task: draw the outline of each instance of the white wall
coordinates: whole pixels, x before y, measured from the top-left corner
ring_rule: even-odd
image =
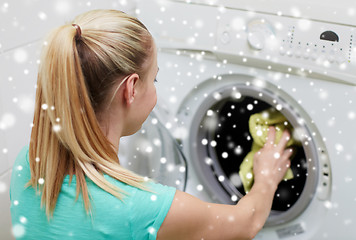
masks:
[[[129,13],[134,13],[135,0],[78,0],[74,1],[66,0],[57,0],[53,1],[39,0],[26,0],[6,1],[0,0],[0,240],[13,239],[11,232],[11,227],[9,191],[11,172],[11,168],[20,149],[29,143],[34,104],[35,88],[39,55],[42,43],[42,39],[49,30],[55,27],[70,21],[78,14],[93,9],[99,9],[112,8],[122,10]]]

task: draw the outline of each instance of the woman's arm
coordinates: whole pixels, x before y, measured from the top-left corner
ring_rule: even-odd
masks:
[[[270,127],[266,145],[254,156],[254,166],[255,182],[250,192],[239,201],[237,205],[231,205],[217,204],[204,202],[184,192],[177,191],[169,211],[165,219],[158,232],[157,239],[167,239],[171,240],[180,239],[195,239],[199,240],[220,239],[252,239],[263,226],[269,214],[272,205],[273,197],[279,183],[283,177],[290,164],[289,158],[291,154],[291,150],[284,150],[289,137],[288,132],[284,132],[281,141],[276,145],[274,144],[275,136],[275,129]]]

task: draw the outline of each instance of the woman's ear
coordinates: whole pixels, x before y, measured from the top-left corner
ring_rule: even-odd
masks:
[[[137,93],[137,84],[139,79],[139,75],[135,73],[133,74],[131,74],[125,82],[124,85],[124,101],[126,106],[130,106],[134,101]]]

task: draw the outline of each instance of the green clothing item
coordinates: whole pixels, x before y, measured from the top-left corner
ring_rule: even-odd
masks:
[[[275,143],[278,143],[285,129],[288,129],[291,134],[293,132],[293,128],[284,116],[278,111],[272,108],[271,108],[261,112],[251,115],[249,121],[249,127],[250,133],[253,139],[252,147],[250,152],[246,156],[240,166],[239,175],[243,184],[245,192],[249,192],[252,187],[254,181],[253,166],[253,158],[256,152],[258,152],[264,145],[266,141],[268,134],[268,128],[273,125],[276,129],[276,134]],[[291,137],[287,144],[287,148],[293,145],[300,145],[300,143]],[[288,180],[293,178],[293,171],[289,168],[286,173],[284,179]]]
[[[151,182],[147,184],[152,192],[144,191],[118,181],[107,175],[103,175],[107,180],[129,194],[122,201],[103,190],[95,184],[87,177],[86,180],[91,199],[93,218],[86,214],[82,197],[80,193],[77,203],[75,202],[76,194],[76,180],[74,175],[70,186],[69,183],[69,175],[65,176],[57,202],[53,217],[49,223],[44,210],[40,206],[41,198],[31,186],[25,189],[24,186],[29,180],[31,176],[30,172],[28,152],[28,146],[22,149],[17,158],[13,167],[10,190],[11,208],[10,206],[14,234],[17,239],[74,239],[78,240],[83,239],[118,239],[122,240],[131,239],[156,239],[157,233],[169,210],[175,194],[176,188],[165,186]]]

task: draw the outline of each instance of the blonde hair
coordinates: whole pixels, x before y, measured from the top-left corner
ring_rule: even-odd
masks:
[[[46,213],[48,220],[52,217],[66,171],[69,172],[71,183],[73,174],[76,174],[76,202],[81,191],[87,214],[91,213],[91,208],[85,176],[89,177],[99,187],[122,200],[125,193],[104,178],[104,173],[124,183],[146,190],[145,179],[127,170],[120,166],[118,157],[112,145],[101,130],[97,117],[107,103],[113,88],[118,82],[121,77],[134,73],[144,74],[144,62],[150,57],[152,45],[152,37],[144,25],[137,19],[117,10],[93,10],[77,16],[73,22],[81,28],[81,37],[76,36],[77,29],[70,23],[59,27],[50,33],[43,48],[38,74],[35,110],[29,150],[29,157],[31,173],[31,178],[27,185],[32,187],[42,194],[41,201],[41,207],[45,206]],[[45,182],[38,184],[43,178]]]

